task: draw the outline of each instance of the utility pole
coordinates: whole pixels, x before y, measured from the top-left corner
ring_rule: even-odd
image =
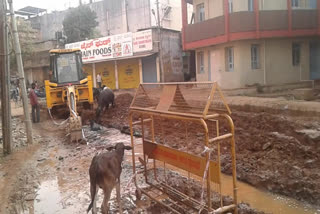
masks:
[[[3,154],[10,154],[11,152],[12,139],[11,130],[11,113],[10,96],[9,98],[10,90],[10,82],[9,65],[8,61],[9,57],[8,38],[8,32],[7,19],[6,15],[7,9],[6,0],[0,0],[0,49],[1,81],[1,109],[2,127],[3,149]]]
[[[159,40],[158,45],[159,53],[160,69],[160,82],[164,82],[164,73],[163,69],[162,52],[162,45],[161,28],[160,18],[159,5],[159,0],[156,0],[157,14],[157,20],[158,36]]]
[[[32,130],[32,126],[30,118],[30,113],[28,103],[26,87],[26,83],[25,81],[23,64],[20,45],[18,32],[16,22],[15,16],[13,8],[12,0],[8,0],[10,11],[12,27],[13,35],[13,44],[16,56],[17,65],[19,76],[19,78],[21,85],[22,98],[24,111],[24,115],[26,128],[27,138],[27,143],[32,145],[33,141]]]
[[[126,21],[126,25],[127,29],[126,29],[128,33],[130,31],[129,27],[128,18],[128,4],[127,0],[124,0],[125,8]]]

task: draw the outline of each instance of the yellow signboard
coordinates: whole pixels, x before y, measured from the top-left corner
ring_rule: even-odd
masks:
[[[118,64],[118,70],[119,84],[119,88],[122,89],[138,88],[139,84],[140,84],[139,65],[139,61],[136,59],[132,60],[130,60],[120,61]]]

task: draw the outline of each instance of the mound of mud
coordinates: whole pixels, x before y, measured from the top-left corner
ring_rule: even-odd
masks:
[[[312,204],[320,205],[320,173],[318,164],[320,160],[319,145],[320,139],[320,130],[317,125],[297,123],[286,118],[266,113],[256,113],[234,112],[232,116],[235,126],[236,157],[237,159],[237,175],[238,179],[257,187],[298,199],[302,201],[306,201]],[[191,152],[196,155],[200,155],[204,148],[203,137],[203,130],[200,125],[194,124],[188,130],[188,140],[184,141],[186,133],[185,126],[174,120],[155,120],[156,142],[178,149]],[[232,172],[230,149],[230,143],[224,140],[221,145],[221,160],[223,172],[230,175]],[[226,121],[221,121],[220,134],[224,134],[228,132],[229,128]],[[215,128],[209,126],[210,133],[215,133]]]
[[[109,127],[113,127],[119,129],[120,129],[124,126],[128,126],[128,120],[129,108],[132,101],[133,97],[130,93],[124,93],[122,94],[116,95],[115,102],[115,106],[113,109],[112,107],[107,110],[106,111],[102,116],[100,119],[102,125],[105,125]]]
[[[255,113],[236,111],[232,115],[235,126],[235,132],[237,164],[237,173],[238,179],[257,187],[281,194],[314,204],[320,205],[320,171],[319,167],[320,155],[319,145],[320,139],[320,119],[313,118],[306,122],[301,122],[301,117],[299,119],[266,113]],[[156,135],[156,141],[162,143],[171,147],[198,154],[202,152],[204,147],[203,142],[203,130],[199,127],[195,125],[193,128],[188,130],[188,141],[182,141],[186,134],[185,125],[180,126],[173,121],[167,120],[155,121]],[[115,102],[116,106],[107,110],[101,118],[101,124],[106,126],[113,127],[128,133],[128,119],[129,107],[133,99],[133,95],[129,93],[124,93],[116,96]],[[227,174],[231,174],[231,163],[230,146],[228,142],[224,142],[221,147],[222,157],[222,171]],[[220,135],[228,132],[228,126],[226,121],[221,123]],[[165,130],[162,134],[166,139],[161,139],[160,130]],[[88,117],[94,117],[94,111],[89,116]],[[213,127],[209,127],[211,131]]]

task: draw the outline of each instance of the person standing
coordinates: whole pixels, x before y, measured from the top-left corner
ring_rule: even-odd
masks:
[[[96,78],[99,88],[101,88],[101,76],[99,72]]]
[[[32,119],[33,123],[37,123],[40,122],[40,107],[38,102],[38,98],[35,92],[35,87],[36,87],[35,83],[32,83],[31,85],[32,89],[30,91],[29,95],[30,103],[32,107]]]

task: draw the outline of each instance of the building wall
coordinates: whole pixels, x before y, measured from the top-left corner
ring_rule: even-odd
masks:
[[[103,1],[94,2],[88,5],[97,15],[97,20],[99,24],[97,28],[100,33],[103,36],[119,34],[127,32],[135,32],[139,29],[143,29],[158,25],[152,12],[152,8],[156,13],[156,0],[133,0],[127,1],[127,12],[125,5],[125,0],[105,0]],[[65,17],[69,10],[65,10],[63,11],[55,11],[51,13],[36,17],[30,19],[32,26],[40,30],[41,38],[43,41],[55,39],[55,32],[59,31],[63,31],[63,26],[62,24]],[[160,18],[162,18],[164,9],[168,6],[170,6],[171,10],[167,18],[164,18],[162,22],[162,27],[180,31],[182,27],[181,3],[180,0],[160,0]],[[191,18],[192,10],[189,10],[189,15]]]
[[[108,19],[107,14],[105,8],[103,4],[103,1],[99,2],[95,2],[91,4],[87,5],[91,8],[91,10],[96,12],[97,16],[97,20],[99,24],[97,28],[101,34],[102,35],[108,35]]]
[[[194,0],[193,9],[193,10],[196,16],[197,14],[197,5],[202,4],[203,2],[205,9],[205,17],[206,21],[208,19],[214,18],[220,16],[221,16],[224,14],[223,5],[223,1],[221,0]],[[196,19],[196,23],[197,21],[197,17],[195,17]]]
[[[208,1],[209,3],[209,9],[208,14],[209,14],[208,18],[214,18],[220,16],[222,16],[224,13],[223,7],[224,9],[223,1],[217,0],[210,0]]]
[[[180,31],[182,27],[181,1],[179,0],[159,0],[159,11],[160,19],[162,19],[161,26],[165,28]],[[157,20],[156,22],[157,16],[157,12],[156,1],[158,0],[149,0],[150,4],[150,14],[151,26],[157,26]],[[171,7],[171,10],[167,17],[164,17],[164,12],[166,7]],[[188,17],[191,17],[193,11],[192,10],[188,10],[189,12]],[[153,9],[155,11],[155,15],[151,14]]]
[[[300,81],[300,68],[302,73],[301,80],[309,80],[310,77],[309,46],[310,39],[275,39],[273,40],[267,40],[266,56],[267,84],[278,84],[285,83],[296,82]],[[300,66],[293,66],[292,61],[292,42],[297,42],[301,44]]]
[[[224,88],[238,88],[243,87],[246,85],[257,83],[263,84],[263,71],[264,59],[263,55],[264,51],[264,47],[262,43],[258,41],[240,41],[242,42],[237,42],[201,49],[199,50],[204,51],[205,73],[200,74],[197,70],[197,80],[200,81],[216,81]],[[260,69],[251,69],[251,44],[260,44]],[[225,49],[229,47],[233,47],[234,51],[234,71],[227,71],[226,66],[226,58]]]
[[[41,39],[43,41],[55,39],[55,32],[60,31],[62,31],[63,27],[62,23],[66,14],[67,11],[54,11],[54,12],[47,14],[42,15],[44,16],[39,16],[31,18],[30,20],[33,26],[37,24],[40,31]]]
[[[175,31],[167,30],[164,29],[161,33],[162,42],[161,43],[162,47],[161,51],[162,55],[163,73],[163,82],[172,82],[183,81],[184,78],[183,71],[182,53],[181,36],[180,32]]]
[[[234,0],[233,3],[233,11],[235,12],[244,11],[248,11],[248,0]]]
[[[287,0],[260,0],[259,3],[259,9],[262,10],[287,10]]]
[[[150,8],[150,4],[149,0],[133,0],[135,1],[130,0],[132,1],[127,1],[128,5],[127,8],[128,12],[128,17],[129,31],[134,32],[135,32],[139,29],[147,28],[151,26],[151,20],[152,16]]]
[[[197,49],[197,53],[203,50],[204,56],[204,73],[199,73],[199,60],[196,56],[197,70],[197,81],[216,81],[224,88],[239,88],[258,83],[262,85],[265,83],[268,85],[298,82],[300,81],[300,68],[301,70],[301,80],[309,80],[310,78],[309,45],[310,39],[270,39],[266,40],[251,40],[232,42],[216,46]],[[251,45],[260,45],[260,65],[259,69],[251,69]],[[297,42],[301,44],[301,49],[300,66],[292,66],[292,42]],[[231,72],[226,70],[226,54],[225,52],[227,47],[234,47],[234,71]],[[264,71],[266,71],[266,80],[264,77]]]

